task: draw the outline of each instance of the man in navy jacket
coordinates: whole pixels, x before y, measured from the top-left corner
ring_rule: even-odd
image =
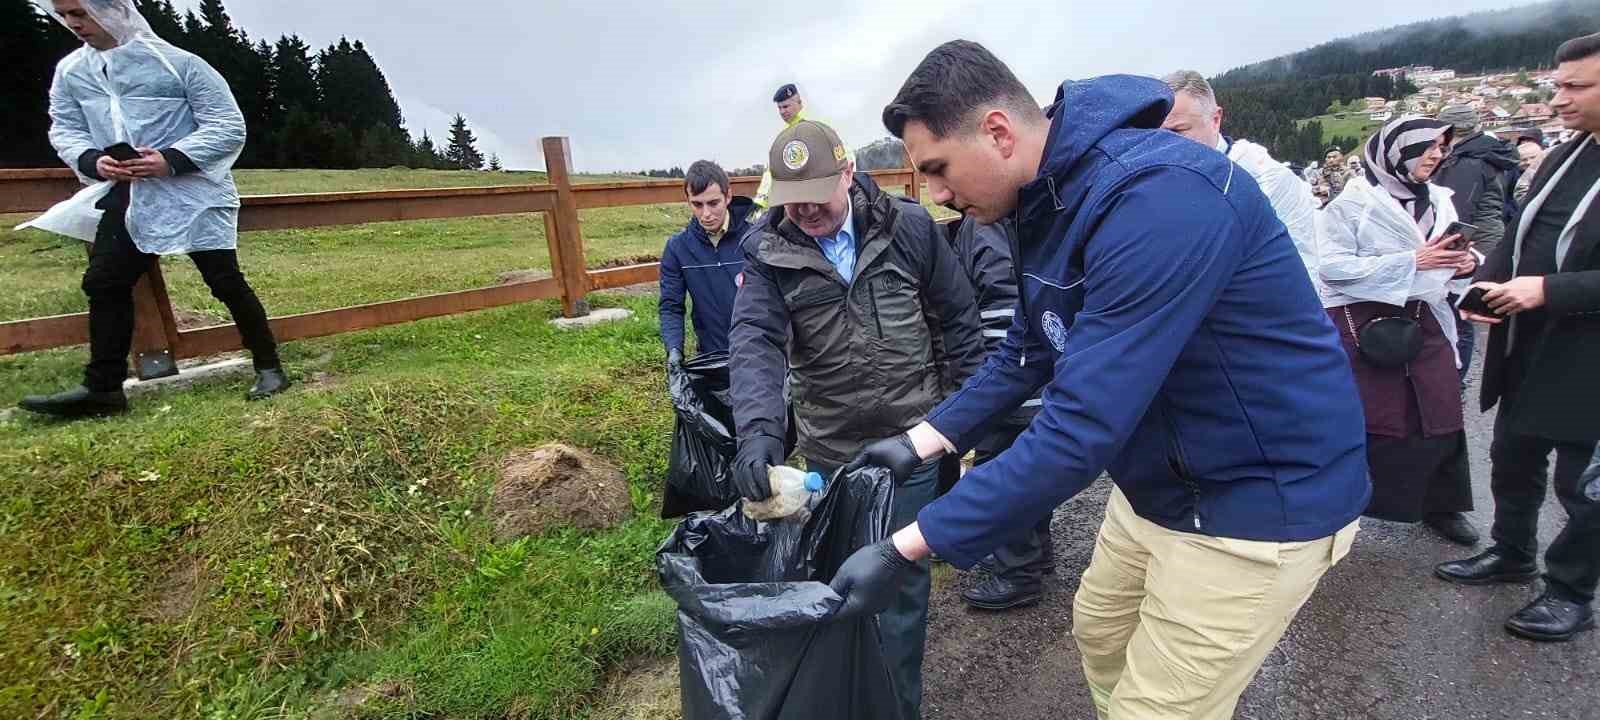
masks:
[[[668,353],[670,368],[676,368],[682,359],[685,340],[684,323],[686,291],[692,306],[693,321],[699,353],[728,350],[732,310],[744,264],[740,241],[747,228],[747,219],[755,205],[749,198],[732,196],[729,177],[715,162],[702,160],[693,163],[685,174],[684,188],[693,216],[685,228],[668,240],[662,253],[659,310],[661,339]]]
[[[1018,224],[1021,301],[1007,339],[970,380],[909,432],[868,445],[851,465],[882,465],[899,474],[942,452],[963,453],[984,437],[991,425],[1043,388],[1042,408],[1010,450],[972,471],[947,495],[922,509],[916,522],[850,557],[832,580],[846,618],[880,608],[907,565],[933,552],[962,568],[1029,527],[1108,470],[1115,483],[1091,562],[1074,600],[1074,633],[1094,702],[1102,719],[1229,718],[1245,686],[1327,570],[1347,553],[1369,495],[1362,410],[1349,365],[1285,228],[1250,175],[1210,149],[1159,129],[1172,104],[1172,92],[1158,79],[1116,76],[1063,84],[1047,116],[1005,65],[975,42],[955,41],[936,48],[910,76],[883,118],[927,178],[934,199],[989,223],[1011,215]]]

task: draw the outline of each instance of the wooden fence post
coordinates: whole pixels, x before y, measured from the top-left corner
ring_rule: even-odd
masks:
[[[133,346],[134,368],[140,381],[176,375],[179,371],[176,364],[179,335],[159,260],[152,261],[150,269],[139,281],[133,291],[135,310],[135,332]]]
[[[176,364],[179,335],[159,260],[154,259],[150,268],[137,282],[132,292],[134,304],[135,325],[132,346],[133,369],[140,380],[148,380],[175,375],[179,372]],[[86,245],[88,253],[92,255],[93,245]]]
[[[546,214],[546,225],[553,275],[561,285],[563,293],[563,314],[567,318],[587,315],[589,311],[585,297],[588,279],[576,199],[572,187],[571,171],[572,165],[569,139],[565,137],[546,137],[541,140],[549,182],[556,187],[557,196],[554,210]]]
[[[908,197],[919,203],[922,201],[922,187],[923,181],[922,176],[915,163],[908,152],[903,149],[906,165],[910,168],[912,176],[912,182],[908,190]]]

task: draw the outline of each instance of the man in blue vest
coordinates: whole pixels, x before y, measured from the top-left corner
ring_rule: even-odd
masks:
[[[989,433],[995,423],[1042,389],[1042,407],[1012,448],[968,473],[950,493],[926,506],[911,524],[848,558],[830,584],[844,599],[841,618],[885,608],[911,564],[934,552],[961,569],[1023,532],[1107,471],[1115,483],[1091,561],[1075,596],[1073,633],[1097,713],[1104,720],[1231,719],[1238,697],[1326,572],[1348,552],[1370,495],[1362,408],[1348,361],[1288,233],[1254,179],[1216,151],[1160,129],[1173,103],[1172,91],[1158,79],[1120,75],[1062,84],[1047,115],[1007,66],[978,44],[955,40],[929,53],[884,112],[885,127],[903,139],[935,200],[988,223],[1012,216],[1017,223],[1020,300],[1008,337],[966,384],[906,433],[868,444],[850,465],[886,466],[898,477],[944,453],[964,454]]]
[[[684,191],[693,216],[684,229],[668,240],[662,252],[659,300],[660,334],[668,355],[669,372],[681,366],[685,342],[685,294],[690,302],[698,352],[726,351],[733,306],[744,264],[744,257],[739,241],[747,228],[747,219],[754,206],[749,198],[732,196],[728,174],[714,162],[703,160],[693,163],[685,174]]]

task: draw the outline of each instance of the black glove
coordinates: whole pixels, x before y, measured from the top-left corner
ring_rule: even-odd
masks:
[[[915,566],[914,562],[904,557],[895,547],[891,539],[886,539],[858,549],[843,563],[830,584],[833,590],[844,598],[844,603],[834,617],[841,620],[874,615],[888,608],[893,601],[906,571]]]
[[[669,348],[667,358],[667,367],[669,375],[678,372],[682,372],[683,358],[682,350],[678,348]]]
[[[917,468],[923,463],[908,435],[904,433],[893,437],[874,441],[861,450],[857,455],[844,469],[847,474],[868,466],[880,466],[890,470],[896,485],[903,484]]]
[[[767,500],[771,494],[767,468],[783,464],[784,452],[782,441],[766,435],[753,435],[740,439],[733,467],[733,484],[742,497],[754,500]]]

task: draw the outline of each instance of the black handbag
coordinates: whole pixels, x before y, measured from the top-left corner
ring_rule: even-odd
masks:
[[[1403,315],[1374,317],[1366,322],[1358,329],[1355,325],[1348,306],[1343,309],[1346,320],[1356,344],[1358,352],[1372,365],[1385,368],[1401,367],[1416,359],[1422,351],[1423,341],[1420,320],[1423,304],[1419,301],[1416,305],[1415,319]]]

